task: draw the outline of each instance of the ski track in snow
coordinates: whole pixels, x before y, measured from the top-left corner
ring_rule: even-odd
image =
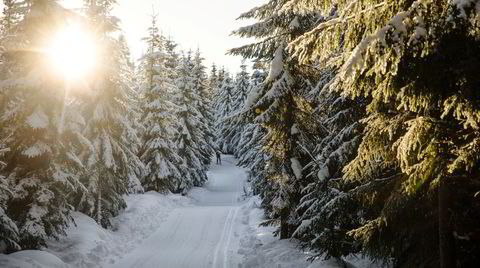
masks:
[[[228,224],[231,214],[231,211],[233,210],[230,210],[228,215],[226,219],[225,220],[224,226],[219,242],[218,242],[214,252],[213,262],[212,263],[212,267],[216,267],[217,265],[217,261],[220,248],[224,239],[224,238]]]
[[[176,208],[158,227],[156,231],[139,245],[114,263],[111,263],[110,267],[152,267],[193,268],[212,267],[216,268],[239,267],[242,256],[238,255],[239,243],[231,236],[237,236],[237,232],[242,232],[245,227],[238,215],[244,202],[240,200],[242,195],[246,179],[246,174],[244,170],[235,166],[235,159],[231,156],[223,156],[223,165],[213,165],[208,174],[209,180],[205,187],[193,189],[189,195],[194,201],[190,206]]]
[[[224,257],[223,268],[227,268],[228,252],[229,246],[230,248],[230,243],[232,234],[233,226],[234,226],[233,223],[236,222],[237,216],[239,209],[240,208],[236,208],[229,226],[228,237],[226,244],[226,245],[224,248]]]

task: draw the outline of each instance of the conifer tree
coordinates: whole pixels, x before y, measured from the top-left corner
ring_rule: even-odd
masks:
[[[333,56],[337,60],[326,62],[326,66],[341,66],[330,87],[351,98],[365,96],[369,99],[364,134],[356,158],[344,168],[344,178],[362,184],[356,191],[362,198],[367,210],[365,221],[350,233],[372,257],[393,261],[396,266],[468,267],[478,263],[479,246],[468,242],[479,233],[472,226],[478,223],[476,198],[478,191],[478,117],[478,77],[473,70],[479,67],[478,36],[478,1],[428,1],[342,2],[298,0],[292,2],[289,8],[300,12],[337,10],[337,16],[325,21],[290,44],[291,51],[303,62],[323,62]]]
[[[228,72],[223,72],[222,79],[217,88],[216,105],[215,110],[216,112],[215,125],[217,141],[217,148],[224,153],[229,154],[233,154],[233,149],[227,142],[226,137],[228,130],[227,118],[234,112],[232,105],[234,98],[234,85],[233,81]]]
[[[245,123],[242,120],[241,114],[244,105],[247,98],[248,89],[249,85],[249,75],[246,69],[245,63],[242,63],[240,72],[236,76],[232,93],[231,108],[230,114],[226,115],[223,120],[223,126],[221,136],[223,144],[224,151],[235,154],[237,153],[237,148],[240,141],[241,136],[243,132]]]
[[[253,122],[249,122],[249,118],[248,113],[244,113],[244,111],[250,111],[252,103],[250,103],[248,97],[251,93],[259,91],[259,88],[263,87],[262,83],[264,82],[266,76],[264,71],[255,69],[252,74],[248,82],[248,87],[246,91],[247,99],[245,99],[244,103],[240,109],[240,118],[241,122],[244,126],[244,130],[239,134],[241,134],[236,151],[235,155],[239,160],[238,162],[239,166],[248,167],[254,162],[256,157],[260,152],[263,145],[264,144],[260,142],[261,138],[255,141],[257,135],[264,136],[257,133],[263,127],[261,125]],[[262,134],[265,131],[261,131]]]
[[[3,170],[7,164],[3,161],[5,154],[10,150],[4,146],[0,144],[0,252],[5,252],[17,250],[21,250],[20,241],[20,236],[17,224],[14,221],[11,217],[8,212],[8,206],[13,197],[14,190],[12,186],[3,174]],[[4,141],[1,138],[0,141]]]
[[[265,81],[266,75],[264,70],[255,69],[250,79],[247,94],[248,97],[242,109],[240,119],[243,124],[245,124],[237,149],[236,156],[238,159],[238,165],[249,169],[248,179],[253,194],[261,195],[264,205],[269,202],[265,197],[264,193],[268,186],[268,176],[265,168],[267,159],[269,159],[269,154],[264,148],[267,143],[266,137],[267,131],[261,124],[254,122],[250,122],[250,115],[247,111],[251,111],[253,104],[250,100],[255,98],[255,92],[259,92],[263,87],[263,82]]]
[[[217,66],[213,63],[211,68],[210,73],[208,77],[208,88],[209,94],[211,98],[211,103],[212,107],[213,107],[215,100],[215,95],[214,95],[217,85],[219,77],[218,78],[218,73]]]
[[[4,170],[7,165],[5,157],[6,153],[10,151],[6,144],[5,138],[9,135],[9,131],[6,130],[8,126],[8,122],[4,122],[3,117],[0,121],[0,252],[12,251],[21,249],[20,242],[20,237],[17,225],[7,212],[9,202],[13,196],[13,188],[5,176],[8,174]],[[15,10],[17,2],[10,0],[4,1],[3,15],[0,19],[1,30],[0,35],[0,42],[3,46],[8,45],[9,37],[11,37],[11,31],[18,20],[15,19],[20,15]],[[5,53],[7,48],[2,48],[0,59],[0,78],[1,80],[9,78],[9,70],[14,64],[8,60]],[[0,87],[0,107],[5,107],[9,102],[9,88],[5,87]],[[4,109],[0,108],[0,112],[4,112]]]
[[[361,141],[363,126],[360,121],[365,113],[365,105],[361,100],[353,101],[340,95],[336,92],[332,92],[328,86],[335,73],[331,68],[321,72],[321,79],[317,86],[310,94],[316,101],[316,114],[323,129],[323,134],[312,154],[314,158],[309,165],[311,170],[312,182],[302,189],[303,196],[296,210],[302,222],[295,232],[293,236],[301,240],[305,247],[315,250],[318,255],[327,258],[333,257],[339,259],[344,256],[357,252],[361,249],[360,244],[355,242],[346,232],[360,226],[359,215],[363,214],[352,192],[356,185],[342,180],[343,169],[356,155],[358,146]]]
[[[7,60],[8,54],[4,54],[4,53],[8,46],[16,43],[19,41],[15,33],[18,29],[17,25],[30,9],[22,8],[22,2],[15,0],[7,0],[3,3],[4,5],[1,18],[0,19],[0,53],[2,53],[2,57],[0,57],[0,79],[8,79],[9,68],[11,68]],[[0,90],[0,105],[1,103],[3,94]],[[18,34],[22,34],[19,31]]]
[[[193,80],[194,88],[198,97],[196,104],[199,114],[199,127],[203,138],[199,141],[200,150],[202,157],[202,162],[205,168],[206,169],[211,163],[211,158],[214,153],[214,141],[215,137],[213,131],[214,124],[213,114],[211,110],[211,95],[208,88],[208,82],[202,56],[201,55],[200,50],[197,50],[193,60]]]
[[[130,100],[132,90],[131,85],[121,72],[127,68],[128,62],[122,50],[121,43],[111,35],[118,30],[117,19],[110,15],[110,11],[116,2],[112,0],[89,0],[84,3],[92,28],[97,30],[97,41],[101,49],[98,61],[100,68],[92,85],[92,97],[83,104],[83,112],[88,120],[85,135],[92,144],[90,151],[87,155],[85,161],[90,172],[84,176],[84,182],[90,193],[79,197],[79,209],[87,214],[92,216],[103,226],[110,226],[110,218],[118,214],[126,205],[123,195],[128,192],[129,180],[129,172],[140,170],[142,163],[138,158],[133,147],[136,143],[130,141],[139,139],[130,119],[135,118],[133,109],[128,104]]]
[[[25,4],[22,8],[22,13],[18,13],[20,20],[12,27],[8,41],[1,43],[4,46],[2,68],[9,71],[3,74],[0,91],[0,174],[0,185],[1,251],[11,251],[21,249],[36,249],[45,245],[46,240],[64,234],[65,227],[72,222],[70,214],[72,209],[71,194],[75,192],[86,192],[78,176],[85,170],[78,154],[84,139],[81,133],[84,121],[75,105],[75,96],[68,94],[62,77],[47,68],[38,62],[46,62],[48,55],[35,48],[43,47],[54,30],[67,21],[67,16],[71,13],[52,1],[33,1]]]
[[[250,101],[254,103],[252,111],[256,114],[255,122],[261,124],[267,129],[266,142],[266,149],[269,154],[267,161],[267,175],[270,179],[268,189],[264,195],[268,196],[266,205],[270,220],[265,223],[279,225],[279,232],[281,240],[290,237],[297,220],[295,213],[295,207],[300,197],[299,189],[307,184],[303,170],[308,158],[300,144],[310,143],[315,131],[312,113],[309,103],[305,100],[304,95],[311,86],[307,72],[299,67],[294,59],[290,57],[286,47],[288,43],[304,32],[310,30],[318,18],[314,15],[303,15],[292,13],[282,13],[282,8],[289,1],[269,1],[268,3],[253,9],[241,15],[240,19],[257,19],[257,23],[239,29],[233,33],[243,37],[256,37],[262,41],[231,50],[231,54],[240,55],[249,58],[271,60],[270,71],[262,89],[258,92],[250,93],[254,95]]]
[[[193,186],[202,186],[207,180],[206,171],[206,167],[202,161],[203,156],[201,150],[202,141],[204,137],[199,128],[200,124],[200,118],[201,114],[198,110],[197,105],[199,98],[195,88],[193,73],[193,63],[191,57],[191,52],[183,56],[178,67],[177,72],[178,77],[175,83],[178,89],[178,93],[175,97],[175,104],[180,107],[176,115],[178,122],[178,134],[176,138],[176,143],[179,150],[179,156],[186,161],[186,167],[182,170],[182,174],[190,183],[187,189]]]
[[[214,111],[214,121],[215,131],[219,132],[218,131],[218,129],[217,125],[219,120],[222,115],[221,112],[220,105],[222,105],[222,101],[223,101],[220,95],[221,91],[221,88],[224,82],[226,76],[228,76],[228,72],[226,72],[224,68],[219,69],[218,71],[214,81],[212,79],[211,89],[212,87],[212,92],[213,96],[212,107]],[[217,138],[218,140],[218,135]]]
[[[128,104],[130,111],[127,115],[128,122],[130,123],[131,127],[126,129],[123,135],[124,143],[129,144],[129,148],[134,155],[139,155],[139,152],[142,145],[141,136],[144,131],[144,127],[141,121],[140,93],[138,87],[138,83],[136,79],[136,68],[134,63],[132,60],[130,50],[124,36],[120,34],[118,41],[120,52],[120,56],[119,60],[122,67],[119,71],[119,75],[124,79],[126,85],[126,96],[128,100]],[[128,159],[128,192],[131,193],[143,193],[144,191],[140,180],[145,176],[145,166],[138,157],[133,157]]]
[[[235,96],[234,102],[232,106],[232,109],[236,111],[241,111],[243,108],[247,99],[248,92],[250,84],[250,75],[247,71],[247,67],[245,61],[243,61],[240,67],[240,72],[236,74],[235,83],[235,89],[234,98]]]
[[[14,26],[18,23],[21,18],[21,13],[22,13],[20,9],[21,5],[21,2],[17,0],[4,0],[3,3],[3,16],[0,21],[0,33],[2,37],[2,39],[4,38],[8,38],[9,35],[14,34],[10,31],[15,28]]]
[[[168,100],[168,96],[176,90],[167,67],[167,56],[165,52],[165,40],[160,34],[156,22],[156,15],[152,15],[152,24],[149,29],[149,36],[144,39],[148,47],[147,54],[143,56],[141,66],[141,91],[143,94],[142,107],[143,113],[142,120],[145,127],[144,142],[141,158],[145,163],[147,167],[147,173],[143,180],[143,185],[146,190],[153,190],[159,192],[171,191],[174,192],[181,192],[188,187],[189,184],[181,174],[181,170],[185,168],[184,162],[177,153],[178,150],[173,142],[176,133],[173,122],[176,107]]]
[[[169,71],[169,78],[173,80],[171,81],[176,81],[178,77],[178,68],[180,61],[180,56],[177,51],[177,47],[179,45],[173,40],[169,37],[170,38],[166,38],[165,42],[166,62],[166,67]]]

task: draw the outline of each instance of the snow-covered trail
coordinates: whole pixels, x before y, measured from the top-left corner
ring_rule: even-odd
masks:
[[[204,188],[196,188],[190,193],[190,197],[196,201],[192,206],[182,207],[175,209],[153,234],[135,249],[110,266],[113,267],[157,267],[174,268],[193,267],[198,268],[209,267],[237,267],[242,258],[237,253],[239,246],[239,232],[242,223],[240,215],[241,205],[240,197],[242,196],[246,178],[246,174],[244,170],[235,166],[235,159],[231,156],[224,156],[222,165],[213,165],[208,174],[209,180]]]
[[[102,229],[92,218],[78,212],[73,215],[77,224],[69,227],[66,236],[56,240],[48,241],[49,248],[42,250],[24,250],[8,255],[0,253],[0,268],[103,268],[107,267],[186,268],[190,267],[201,268],[205,267],[212,268],[337,268],[346,266],[333,259],[324,261],[320,260],[311,263],[306,260],[312,254],[298,250],[298,244],[290,240],[278,240],[272,233],[276,227],[258,227],[264,219],[264,211],[260,206],[261,200],[257,195],[242,199],[246,177],[244,170],[235,166],[236,160],[231,156],[223,156],[223,166],[213,165],[209,174],[209,181],[204,188],[194,188],[188,197],[171,194],[166,195],[155,192],[126,196],[128,208],[118,216],[112,219],[113,230]],[[349,263],[349,267],[378,267],[370,261],[352,255],[343,260]]]

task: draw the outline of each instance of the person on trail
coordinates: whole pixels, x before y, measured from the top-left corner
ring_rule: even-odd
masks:
[[[221,155],[220,151],[217,150],[216,153],[216,161],[217,165],[221,165]]]

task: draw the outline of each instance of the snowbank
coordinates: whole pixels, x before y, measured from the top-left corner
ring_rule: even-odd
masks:
[[[56,256],[44,251],[32,250],[26,250],[18,252],[8,255],[0,255],[0,267],[10,268],[17,268],[36,267],[65,268],[70,266],[66,264],[60,259]]]
[[[175,208],[188,205],[192,202],[189,198],[177,195],[164,195],[153,192],[142,194],[137,194],[126,197],[128,207],[122,214],[112,220],[113,226],[112,230],[106,230],[100,227],[92,218],[77,212],[73,214],[76,224],[69,227],[66,236],[57,241],[48,241],[48,248],[43,251],[27,250],[8,255],[0,255],[0,267],[10,268],[17,267],[21,268],[28,267],[42,268],[73,267],[103,267],[113,262],[133,249],[153,233]]]
[[[247,204],[243,205],[242,212],[247,215],[242,219],[246,225],[245,234],[240,241],[240,249],[238,253],[243,255],[242,268],[288,268],[292,267],[299,268],[341,268],[345,267],[343,263],[333,259],[327,260],[319,260],[311,262],[307,259],[313,255],[300,250],[295,240],[280,240],[272,235],[275,228],[271,227],[258,227],[264,217],[263,210],[259,208],[261,201],[258,197],[252,197]],[[369,260],[355,256],[350,256],[344,259],[345,263],[351,268],[373,268],[380,267]]]

